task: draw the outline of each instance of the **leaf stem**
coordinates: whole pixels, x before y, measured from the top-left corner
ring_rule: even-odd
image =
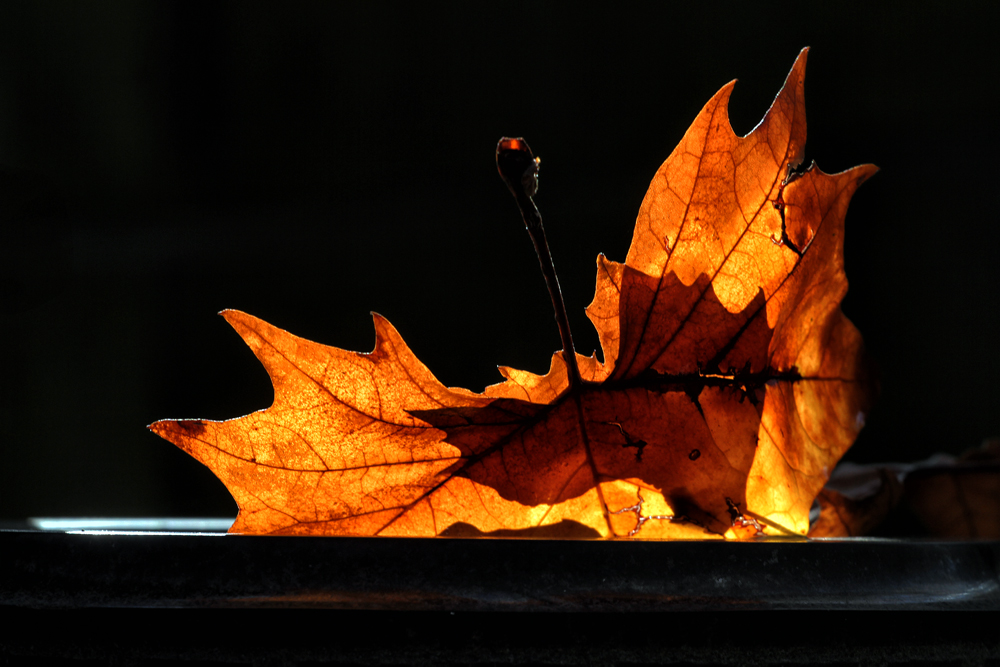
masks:
[[[538,188],[538,171],[540,160],[533,156],[530,148],[523,138],[502,137],[497,145],[496,158],[498,170],[514,197],[534,246],[551,299],[561,339],[569,380],[569,390],[582,383],[564,301],[544,230],[541,216],[533,200]]]

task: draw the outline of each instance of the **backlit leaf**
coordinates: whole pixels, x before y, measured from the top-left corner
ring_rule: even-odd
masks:
[[[843,268],[844,217],[853,192],[876,168],[863,165],[835,175],[801,165],[806,135],[803,89],[806,50],[802,51],[765,118],[747,137],[735,136],[726,109],[734,83],[727,84],[707,104],[654,177],[639,212],[625,264],[598,257],[595,298],[586,311],[600,336],[603,358],[576,356],[583,382],[571,383],[564,353],[556,352],[546,376],[502,367],[505,381],[480,393],[444,387],[414,355],[388,321],[375,315],[376,344],[371,354],[349,352],[301,339],[242,312],[222,313],[263,363],[274,383],[275,403],[268,409],[229,421],[163,420],[149,427],[210,467],[229,489],[241,508],[232,532],[361,535],[531,535],[547,537],[729,538],[807,533],[809,509],[835,464],[857,436],[869,407],[862,338],[839,308],[848,287]]]

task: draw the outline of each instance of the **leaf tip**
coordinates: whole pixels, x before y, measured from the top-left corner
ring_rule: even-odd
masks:
[[[877,165],[871,164],[864,164],[854,168],[858,171],[857,180],[857,184],[859,185],[863,183],[880,171],[880,169]]]
[[[163,438],[175,443],[175,439],[170,436],[175,436],[197,437],[206,431],[206,425],[204,421],[195,419],[184,419],[178,420],[167,419],[157,421],[147,426],[149,430]]]
[[[372,317],[376,335],[375,347],[373,348],[373,352],[379,349],[382,344],[387,341],[397,341],[405,346],[400,335],[394,326],[385,317],[374,311],[369,311]]]
[[[165,420],[159,420],[146,426],[147,429],[163,437],[165,433],[169,431],[171,425],[175,423],[175,420],[163,419]]]
[[[798,74],[800,78],[804,75],[804,71],[806,67],[809,53],[810,47],[806,46],[799,51],[786,79],[786,82],[792,80],[792,74]]]
[[[233,309],[224,309],[216,313],[223,317],[229,324],[235,328],[239,322],[245,322],[248,318],[256,319],[244,312]]]
[[[394,330],[394,328],[391,324],[385,317],[374,311],[370,311],[370,312],[376,332],[377,339],[380,339],[384,330]]]

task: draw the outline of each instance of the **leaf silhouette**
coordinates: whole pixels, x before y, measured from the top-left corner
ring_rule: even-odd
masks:
[[[231,491],[241,510],[232,532],[297,534],[693,538],[807,533],[809,507],[863,424],[869,397],[861,336],[839,309],[847,288],[842,259],[844,216],[853,191],[877,169],[867,165],[829,176],[814,166],[799,171],[806,135],[803,84],[807,50],[802,50],[766,117],[746,138],[734,135],[727,116],[731,82],[709,101],[653,179],[638,216],[625,264],[598,257],[595,297],[586,312],[599,333],[604,360],[574,353],[566,325],[563,351],[555,353],[546,375],[501,367],[505,381],[478,394],[441,385],[386,320],[375,314],[376,344],[371,354],[356,353],[309,342],[237,310],[222,313],[266,367],[275,389],[271,408],[229,421],[163,420],[149,427],[209,466]],[[522,184],[511,186],[521,205],[533,195],[537,164],[529,162]],[[501,148],[525,150],[522,140],[507,140]]]

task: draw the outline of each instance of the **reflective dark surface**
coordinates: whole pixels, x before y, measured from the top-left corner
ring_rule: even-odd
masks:
[[[0,604],[22,607],[288,607],[383,610],[607,612],[713,610],[1000,610],[1000,543],[855,539],[790,542],[631,542],[470,539],[439,539],[260,537],[204,533],[72,532],[0,531],[0,550],[4,562],[0,577]]]

